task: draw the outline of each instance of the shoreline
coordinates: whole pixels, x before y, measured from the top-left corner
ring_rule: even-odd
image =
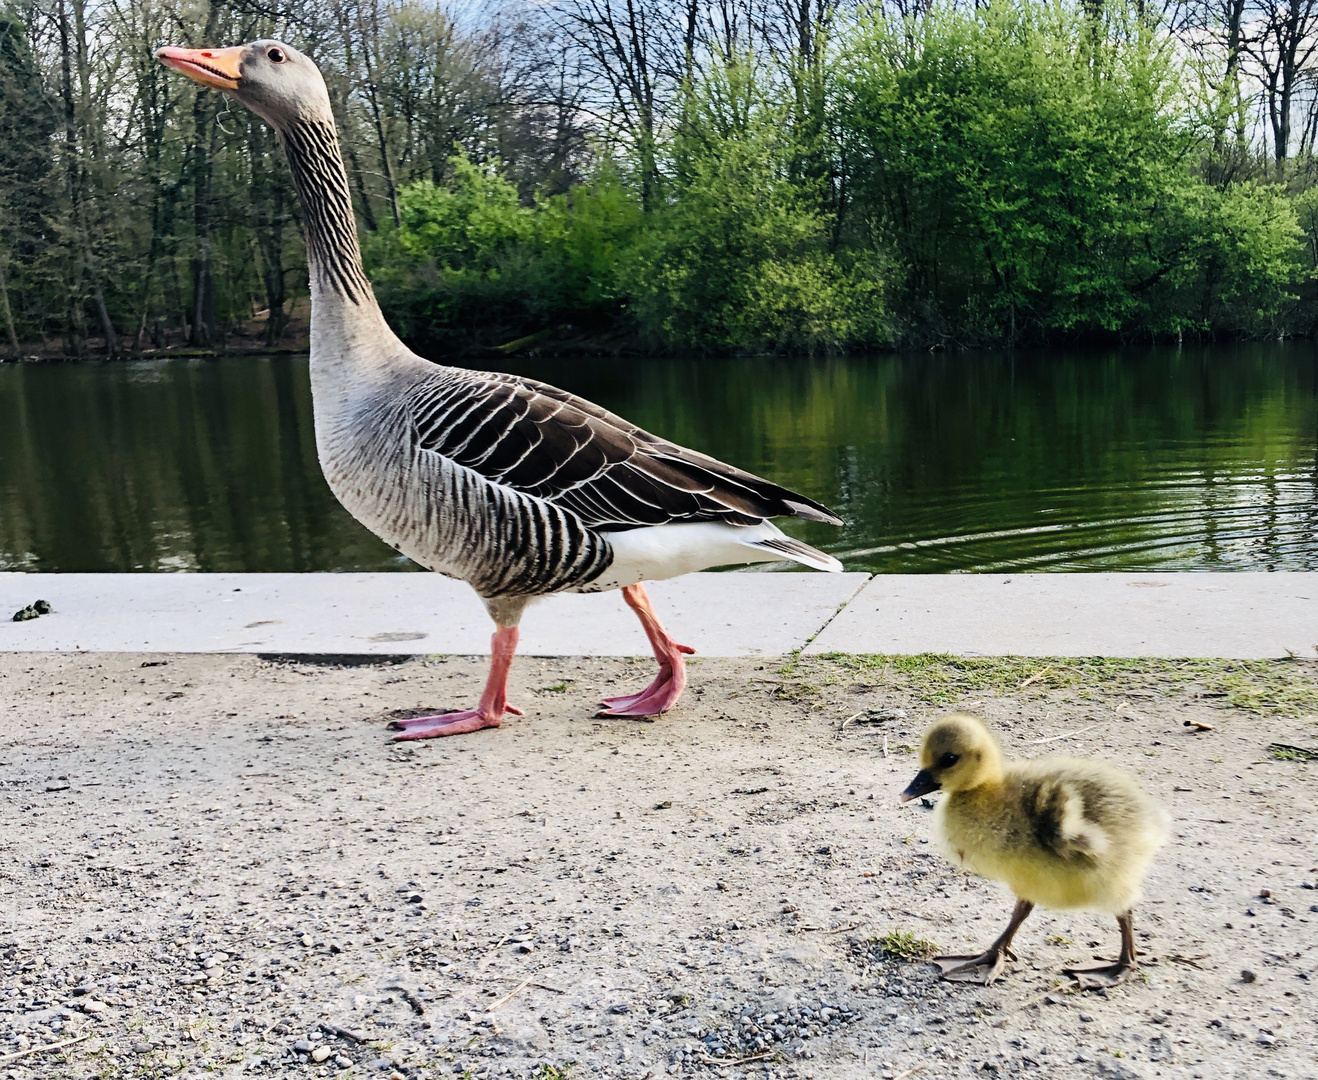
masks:
[[[706,656],[879,655],[949,654],[962,656],[1303,658],[1318,655],[1318,572],[1188,572],[893,575],[745,572],[692,574],[648,585],[662,620],[676,636]],[[226,574],[55,574],[0,572],[0,652],[229,652],[267,654],[488,654],[491,623],[471,588],[439,575],[389,572]],[[572,656],[646,656],[650,651],[637,621],[616,591],[546,597],[529,606],[522,624],[521,655]],[[48,601],[54,611],[28,621],[10,622],[7,617],[39,600]]]

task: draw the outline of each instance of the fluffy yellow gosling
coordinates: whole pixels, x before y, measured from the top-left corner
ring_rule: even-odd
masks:
[[[947,980],[992,983],[1002,973],[1006,959],[1016,959],[1009,946],[1017,930],[1036,904],[1053,909],[1089,909],[1113,913],[1121,931],[1121,953],[1117,962],[1096,967],[1064,969],[1084,988],[1116,986],[1137,968],[1132,913],[1147,867],[1165,839],[1165,815],[1129,774],[1100,762],[1056,757],[1005,764],[995,739],[980,721],[967,715],[952,715],[932,726],[923,736],[920,771],[901,796],[903,803],[939,789],[947,794],[935,810],[934,825],[949,860],[978,875],[1007,883],[1018,899],[1006,931],[982,954],[934,958]]]

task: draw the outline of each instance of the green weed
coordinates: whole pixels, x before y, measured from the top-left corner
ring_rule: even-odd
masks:
[[[882,948],[886,956],[895,959],[909,961],[925,959],[935,954],[937,950],[937,945],[908,931],[895,930],[873,940]]]

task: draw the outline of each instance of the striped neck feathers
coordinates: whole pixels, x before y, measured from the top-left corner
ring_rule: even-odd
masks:
[[[301,118],[279,130],[302,207],[313,289],[318,286],[357,306],[374,297],[363,269],[349,186],[332,118]]]

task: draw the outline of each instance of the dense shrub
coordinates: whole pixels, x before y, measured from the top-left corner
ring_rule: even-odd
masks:
[[[1103,26],[1074,5],[1017,2],[965,11],[944,4],[921,21],[879,19],[852,44],[844,64],[841,126],[855,191],[858,242],[892,250],[903,277],[898,287],[913,318],[905,328],[909,336],[941,332],[970,340],[1012,340],[1091,333],[1149,334],[1255,330],[1277,311],[1295,271],[1297,227],[1294,212],[1276,190],[1246,183],[1220,191],[1206,184],[1195,166],[1203,150],[1203,134],[1185,116],[1182,73],[1170,43],[1136,14],[1108,5]]]
[[[826,351],[850,345],[885,343],[879,281],[862,270],[873,263],[852,259],[849,273],[832,249],[833,225],[818,181],[793,177],[792,165],[800,156],[786,115],[759,95],[747,68],[730,66],[718,85],[693,88],[681,132],[674,145],[674,179],[665,203],[647,224],[626,274],[637,326],[652,344],[708,350]],[[723,108],[729,98],[743,100],[741,108]]]
[[[401,335],[443,352],[475,345],[496,345],[556,324],[593,321],[613,315],[619,303],[618,276],[621,255],[632,248],[641,217],[638,203],[617,179],[606,171],[593,183],[576,186],[568,193],[521,206],[515,187],[495,169],[475,164],[459,153],[450,162],[445,184],[423,181],[404,189],[399,200],[400,222],[366,238],[364,257],[383,308]]]

